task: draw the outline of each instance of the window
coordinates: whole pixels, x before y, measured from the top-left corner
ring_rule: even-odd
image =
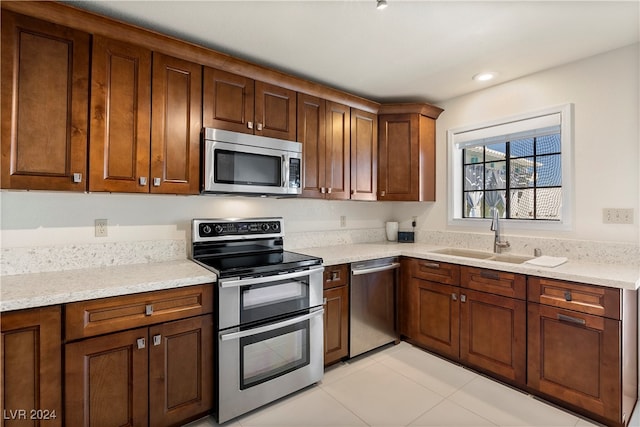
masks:
[[[450,154],[449,159],[450,191],[449,216],[450,222],[471,223],[480,219],[491,218],[495,209],[501,217],[527,227],[551,228],[558,227],[567,228],[571,221],[571,119],[572,105],[567,105],[543,111],[506,119],[478,126],[456,129],[448,132]]]

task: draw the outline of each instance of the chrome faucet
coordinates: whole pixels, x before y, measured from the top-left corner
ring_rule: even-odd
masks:
[[[507,241],[501,241],[501,227],[499,219],[499,213],[497,208],[493,208],[493,217],[490,229],[495,232],[494,245],[494,253],[501,253],[503,248],[507,248],[510,247],[510,243]]]

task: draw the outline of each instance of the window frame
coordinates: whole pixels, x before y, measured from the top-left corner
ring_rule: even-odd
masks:
[[[508,228],[514,228],[536,230],[557,230],[568,231],[573,230],[574,204],[573,178],[574,162],[573,147],[574,143],[573,138],[574,132],[573,117],[574,105],[569,103],[508,117],[501,118],[478,124],[455,128],[447,130],[447,138],[448,158],[447,162],[448,172],[448,181],[447,185],[448,195],[447,221],[449,226],[459,226],[482,229],[488,226],[491,220],[484,218],[463,218],[463,211],[464,207],[463,198],[464,185],[463,180],[463,147],[459,147],[456,135],[481,129],[485,130],[510,123],[533,119],[537,117],[555,114],[560,114],[560,123],[562,182],[562,197],[561,220],[521,219],[503,219],[502,223]],[[495,136],[500,135],[497,131]]]

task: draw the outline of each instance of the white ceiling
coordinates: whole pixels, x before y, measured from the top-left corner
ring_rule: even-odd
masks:
[[[375,0],[315,1],[93,1],[70,1],[74,5],[195,43],[381,102],[406,102],[415,101],[436,103],[486,87],[637,42],[640,38],[640,1],[472,1],[388,0],[389,7],[381,11],[375,9]],[[500,74],[492,83],[472,82],[472,75],[487,69]]]

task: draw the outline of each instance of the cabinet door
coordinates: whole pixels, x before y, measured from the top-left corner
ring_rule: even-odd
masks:
[[[326,123],[327,127],[326,134],[326,198],[344,200],[349,199],[350,195],[350,115],[350,107],[333,102],[326,101]]]
[[[379,200],[406,201],[435,201],[435,120],[419,114],[410,113],[400,114],[380,115],[379,120],[379,151],[378,184]]]
[[[254,122],[254,80],[245,77],[215,69],[205,67],[204,71],[203,98],[203,125],[207,127],[253,134]]]
[[[349,295],[348,286],[340,286],[333,288],[324,290],[324,297],[326,300],[324,318],[324,362],[325,366],[338,361],[348,355],[348,333],[349,311]]]
[[[2,143],[1,188],[78,191],[86,191],[86,177],[88,121],[87,115],[88,103],[89,57],[90,39],[88,34],[14,13],[2,9],[2,69],[1,73]]]
[[[378,186],[380,200],[418,200],[418,184],[414,171],[419,168],[419,154],[418,149],[419,125],[416,114],[398,114],[380,116],[379,145],[379,182]]]
[[[326,163],[325,134],[326,136],[326,111],[325,100],[305,94],[299,93],[297,103],[297,138],[298,142],[302,143],[303,155],[303,172],[302,197],[313,198],[324,198]]]
[[[41,421],[43,426],[62,426],[62,362],[61,315],[59,306],[51,307],[4,313],[0,318],[0,326],[2,337],[0,356],[2,377],[0,391],[3,414],[2,426],[34,426],[41,425],[37,420],[28,420],[31,410],[43,410],[50,417]],[[20,419],[20,411],[26,411],[26,419]]]
[[[149,425],[156,427],[177,425],[205,414],[213,408],[213,315],[206,315],[150,327],[149,360]]]
[[[65,344],[65,423],[69,426],[148,426],[148,369],[147,328],[141,328]]]
[[[460,302],[460,359],[466,363],[500,376],[521,386],[526,383],[526,302],[492,294],[461,289]]]
[[[359,110],[355,109],[351,109],[351,139],[350,143],[351,147],[351,194],[350,198],[353,200],[377,200],[377,177],[378,167],[377,163],[378,153],[378,132],[377,115]]]
[[[528,372],[527,385],[547,395],[576,406],[594,414],[619,423],[622,419],[621,408],[621,344],[619,340],[622,331],[620,321],[533,303],[528,303]]]
[[[199,194],[200,145],[202,98],[202,66],[197,64],[160,54],[154,52],[153,57],[151,163],[151,193]]]
[[[408,336],[416,343],[441,354],[454,359],[459,358],[459,313],[460,309],[459,300],[460,288],[424,280],[412,278],[410,283],[409,296],[410,303],[407,324]]]
[[[94,35],[92,70],[90,159],[90,191],[136,192],[149,192],[150,121],[151,83],[151,51],[140,47]]]
[[[254,134],[262,136],[294,141],[296,140],[296,93],[295,91],[259,81],[255,81],[255,115]]]

